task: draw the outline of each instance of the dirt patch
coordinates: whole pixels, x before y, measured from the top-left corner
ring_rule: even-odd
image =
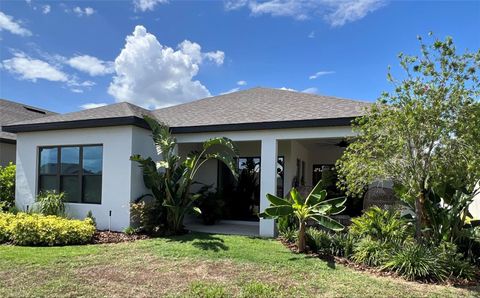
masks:
[[[259,281],[285,288],[297,286],[297,282],[291,279],[288,273],[263,270],[252,264],[239,264],[228,260],[216,261],[201,261],[182,259],[161,259],[149,256],[140,260],[136,258],[135,262],[127,262],[120,264],[99,265],[78,269],[75,275],[79,281],[102,290],[102,294],[110,296],[133,296],[137,297],[160,296],[175,293],[181,293],[186,291],[192,282],[203,282],[228,285],[232,295],[237,293],[243,283],[251,281]]]
[[[137,234],[129,235],[124,233],[118,232],[100,231],[96,231],[93,237],[93,244],[119,243],[125,242],[129,242],[139,240],[149,239],[150,237],[147,235]]]

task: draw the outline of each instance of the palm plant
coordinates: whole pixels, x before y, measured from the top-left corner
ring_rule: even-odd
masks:
[[[199,194],[191,195],[190,188],[199,169],[209,160],[215,159],[225,163],[235,177],[237,176],[235,159],[238,154],[235,146],[230,139],[222,137],[213,138],[204,142],[200,152],[191,152],[183,161],[176,151],[176,139],[171,135],[169,127],[156,121],[156,120],[145,115],[144,119],[148,124],[152,132],[152,137],[161,160],[155,162],[151,157],[145,158],[139,155],[135,155],[131,156],[131,160],[139,163],[143,170],[145,186],[151,190],[155,198],[165,207],[167,226],[173,233],[178,234],[183,231],[183,221],[185,214],[193,208],[193,202],[201,196]]]
[[[328,229],[339,231],[343,230],[344,226],[335,220],[329,217],[329,215],[335,215],[345,210],[344,204],[346,200],[345,196],[331,199],[326,199],[327,191],[322,189],[319,182],[305,199],[304,199],[294,187],[290,192],[290,198],[283,199],[271,194],[267,194],[267,198],[272,204],[259,216],[263,218],[271,218],[276,219],[288,216],[293,214],[298,220],[299,225],[297,243],[299,252],[305,251],[305,233],[306,225],[308,220],[314,220],[320,225]]]

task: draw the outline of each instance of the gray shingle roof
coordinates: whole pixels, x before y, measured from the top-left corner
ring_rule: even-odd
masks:
[[[276,89],[262,88],[254,88],[246,90],[203,99],[188,103],[161,109],[152,112],[158,119],[173,127],[252,123],[323,119],[356,117],[364,114],[364,109],[371,105],[371,103],[353,100]]]
[[[150,111],[127,102],[122,102],[105,106],[89,109],[63,114],[59,114],[37,119],[26,121],[17,122],[13,125],[33,124],[50,123],[66,122],[87,120],[106,119],[128,117],[136,117],[143,118],[143,115],[150,115]]]
[[[213,132],[219,126],[237,126],[232,130],[254,129],[258,126],[249,126],[248,124],[269,124],[261,128],[281,128],[280,123],[295,122],[298,128],[313,125],[323,125],[310,121],[334,119],[342,119],[342,121],[332,122],[327,125],[348,125],[348,119],[363,115],[365,109],[372,104],[365,102],[276,89],[262,88],[253,88],[246,90],[207,98],[171,107],[150,111],[126,102],[118,103],[97,108],[64,114],[58,114],[38,119],[16,122],[6,129],[12,131],[25,131],[87,127],[119,125],[132,125],[147,126],[143,121],[139,121],[145,114],[155,118],[180,132],[190,127],[209,129]]]
[[[15,102],[10,101],[8,100],[0,99],[0,139],[16,140],[16,134],[1,131],[2,126],[17,122],[22,121],[45,117],[47,116],[56,114],[56,113],[46,110]]]

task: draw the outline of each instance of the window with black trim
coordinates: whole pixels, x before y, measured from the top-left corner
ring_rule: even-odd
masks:
[[[101,203],[102,181],[103,145],[78,145],[72,146],[68,146],[51,146],[39,148],[39,159],[38,192],[49,190],[54,190],[58,192],[64,192],[66,202],[99,204]]]

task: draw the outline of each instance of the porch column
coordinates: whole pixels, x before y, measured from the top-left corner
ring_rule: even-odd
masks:
[[[276,194],[276,185],[277,155],[277,140],[273,137],[266,137],[261,140],[261,159],[260,192],[260,211],[263,212],[270,204],[266,197],[267,192],[268,193]],[[275,222],[271,219],[260,219],[259,235],[265,237],[275,237]]]

